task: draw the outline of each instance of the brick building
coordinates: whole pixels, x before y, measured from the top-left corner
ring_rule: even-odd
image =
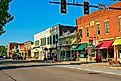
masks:
[[[112,10],[98,10],[95,12],[91,13],[88,15],[83,16],[76,19],[77,30],[77,34],[79,43],[91,43],[96,46],[96,50],[101,53],[101,56],[106,59],[109,58],[114,58],[112,57],[116,58],[116,50],[119,48],[115,49],[112,45],[112,44],[115,40],[117,37],[121,37],[121,10],[114,10],[110,9]],[[117,2],[116,4],[111,5],[111,7],[120,7],[121,9],[121,2]]]

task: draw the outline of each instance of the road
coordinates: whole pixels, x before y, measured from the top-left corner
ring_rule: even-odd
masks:
[[[32,67],[34,66],[25,67],[13,68],[13,69],[11,68],[0,70],[0,81],[121,81],[121,76],[116,75],[106,74],[95,72],[87,71],[78,69],[63,67],[59,67],[56,65],[51,65],[53,66],[47,65],[43,66],[36,66]],[[19,65],[21,65],[20,63]],[[64,64],[63,66],[65,66]]]

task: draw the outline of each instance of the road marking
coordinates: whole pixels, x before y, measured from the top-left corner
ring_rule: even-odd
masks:
[[[69,68],[82,70],[94,72],[102,73],[115,75],[120,75],[121,77],[121,74],[113,72],[108,72],[99,70],[87,69],[76,66],[77,67],[71,66],[55,66],[58,67],[64,67]]]

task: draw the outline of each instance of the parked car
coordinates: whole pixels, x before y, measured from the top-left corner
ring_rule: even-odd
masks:
[[[3,56],[0,56],[0,59],[3,59]]]
[[[6,55],[2,55],[1,57],[0,55],[0,59],[7,59],[7,56]]]

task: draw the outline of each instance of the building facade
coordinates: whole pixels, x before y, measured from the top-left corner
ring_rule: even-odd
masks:
[[[59,44],[59,40],[58,39],[60,35],[61,37],[62,33],[63,32],[64,32],[70,29],[71,26],[66,26],[58,24],[56,25],[55,25],[44,30],[44,31],[37,33],[39,34],[34,35],[34,43],[35,47],[38,47],[38,51],[40,51],[37,53],[41,54],[38,56],[43,58],[41,59],[44,60],[44,58],[54,58],[55,60],[59,60],[60,58],[59,51],[60,49]],[[38,40],[38,44],[37,42]]]
[[[27,41],[23,43],[25,44],[20,47],[24,46],[24,53],[25,53],[24,57],[27,58],[32,58],[31,53],[31,48],[32,50],[31,46],[33,45],[33,42],[31,41]]]
[[[67,30],[65,33],[64,31],[60,37],[59,35],[59,41],[60,53],[60,57],[61,61],[65,60],[63,61],[68,60],[72,60],[76,59],[76,53],[73,52],[73,47],[76,46],[77,42],[76,29],[76,27],[73,28],[73,26],[71,30]],[[75,29],[74,30],[74,28],[75,28]]]
[[[114,58],[114,60],[117,56],[118,55],[116,51],[119,48],[115,48],[114,50],[114,45],[112,45],[115,40],[117,37],[121,37],[121,11],[119,10],[97,10],[97,11],[92,13],[88,15],[86,15],[76,19],[77,31],[78,39],[79,43],[93,43],[91,44],[95,45],[95,49],[96,53],[95,57],[98,58],[98,56],[101,60],[102,58],[106,60],[109,58]],[[121,2],[117,2],[116,4],[111,5],[111,7],[121,7]],[[91,56],[89,53],[88,56]]]
[[[8,46],[7,49],[7,56],[10,58],[12,58],[12,56],[16,49],[17,50],[16,48],[17,44],[18,43],[13,42],[11,43],[10,43],[6,46]]]

